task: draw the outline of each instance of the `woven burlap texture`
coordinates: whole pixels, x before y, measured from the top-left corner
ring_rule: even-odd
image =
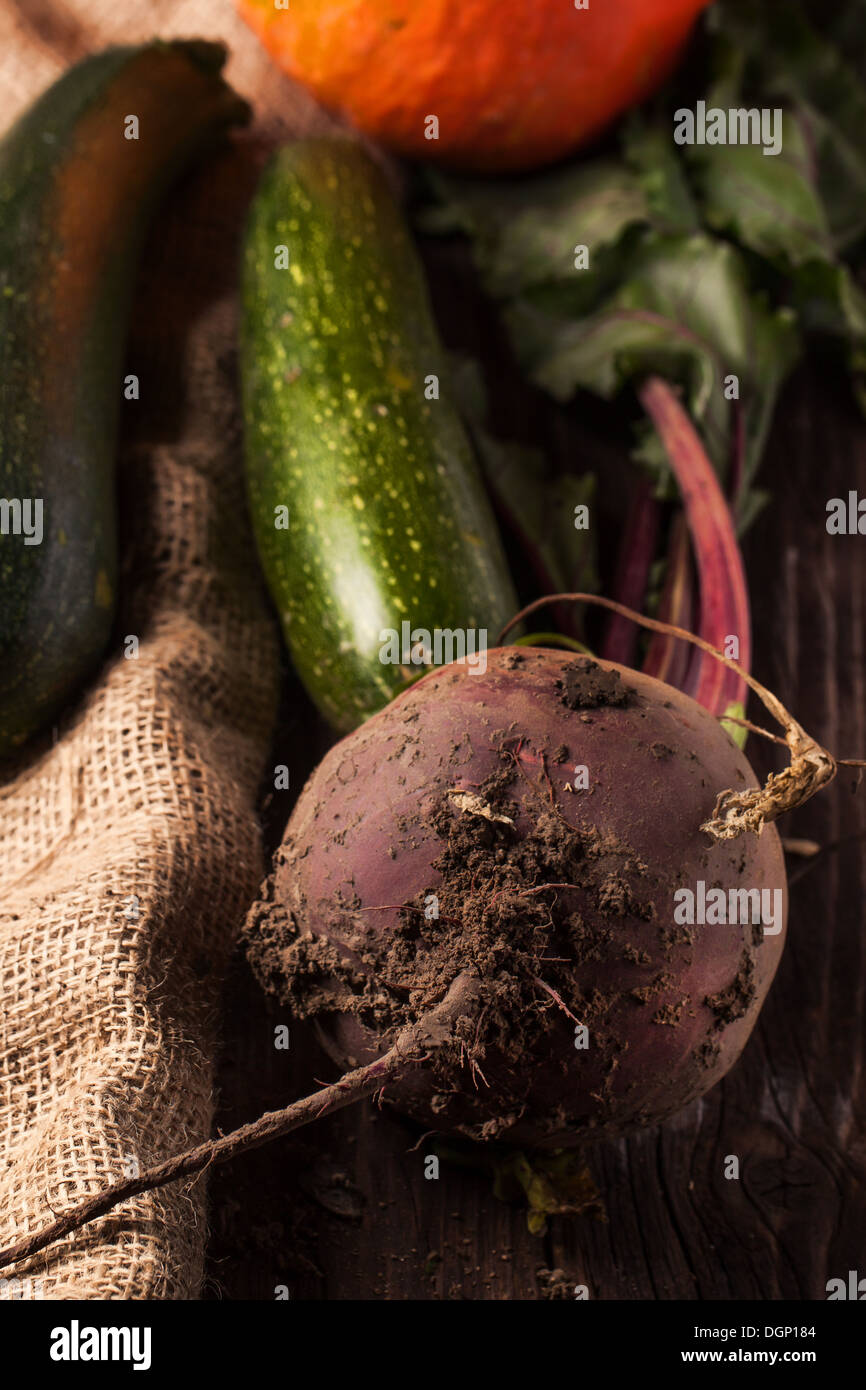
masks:
[[[278,667],[277,639],[260,584],[244,509],[234,370],[237,233],[256,160],[273,137],[325,124],[306,99],[275,72],[227,3],[154,3],[141,9],[102,0],[26,5],[0,0],[0,107],[9,119],[74,60],[109,43],[181,34],[223,38],[233,50],[228,77],[257,107],[257,127],[195,173],[162,210],[145,257],[128,356],[141,376],[141,399],[126,416],[119,460],[122,585],[119,630],[100,672],[51,735],[29,748],[0,790],[0,1249],[45,1223],[50,1216],[134,1170],[204,1139],[212,1129],[220,983],[234,936],[263,873],[255,801],[272,732]],[[48,1251],[0,1273],[0,1298],[172,1299],[201,1297],[206,1231],[206,1181],[142,1195]],[[137,658],[125,637],[139,638]]]

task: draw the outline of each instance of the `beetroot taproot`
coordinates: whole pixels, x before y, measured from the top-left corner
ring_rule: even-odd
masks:
[[[461,1021],[450,1044],[388,1086],[384,1098],[433,1129],[530,1145],[564,1146],[657,1123],[707,1091],[737,1060],[755,1023],[782,952],[787,903],[783,854],[775,827],[716,841],[701,829],[723,789],[744,790],[758,784],[747,760],[712,716],[685,694],[634,670],[553,650],[507,646],[486,652],[486,671],[461,661],[431,672],[331,750],[302,791],[260,902],[252,909],[245,931],[252,966],[265,987],[315,1022],[327,1051],[342,1068],[362,1065],[385,1051],[402,1028],[432,1009],[461,972],[479,979],[480,1007]]]

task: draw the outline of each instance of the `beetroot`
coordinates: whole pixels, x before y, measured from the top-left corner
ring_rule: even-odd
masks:
[[[301,794],[261,901],[251,912],[246,931],[251,963],[264,986],[317,1023],[325,1047],[341,1068],[362,1065],[386,1050],[400,1031],[435,1005],[459,973],[479,978],[480,1007],[461,1021],[450,1043],[388,1085],[384,1097],[431,1128],[534,1145],[562,1146],[659,1122],[708,1090],[737,1061],[755,1022],[783,949],[786,902],[783,854],[775,827],[716,841],[701,829],[723,789],[744,790],[758,785],[749,763],[712,716],[685,694],[631,669],[551,650],[509,647],[488,651],[486,673],[459,663],[433,671],[330,751]],[[699,920],[715,888],[729,921]],[[747,890],[766,890],[762,923]],[[687,921],[688,894],[697,898],[696,920]]]

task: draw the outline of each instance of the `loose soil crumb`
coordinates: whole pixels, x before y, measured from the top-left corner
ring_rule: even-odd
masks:
[[[661,760],[674,756],[674,750],[659,740],[651,744],[650,748],[654,757]]]
[[[735,978],[725,990],[711,996],[707,996],[705,1002],[717,1016],[717,1026],[722,1026],[745,1016],[755,997],[756,991],[754,980],[754,963],[750,954],[744,950],[738,972]]]
[[[593,661],[584,661],[565,668],[560,682],[562,704],[573,710],[604,706],[625,706],[635,692],[624,683],[617,671],[605,669]]]
[[[685,1008],[689,1001],[687,996],[674,1003],[669,1003],[659,1008],[653,1016],[653,1023],[671,1026],[676,1026],[679,1022]]]
[[[542,1266],[535,1271],[540,1287],[542,1299],[551,1301],[572,1300],[574,1296],[574,1289],[579,1281],[567,1275],[565,1271],[559,1267],[552,1269]]]

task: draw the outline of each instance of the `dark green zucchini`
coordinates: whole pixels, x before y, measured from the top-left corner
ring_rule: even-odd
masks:
[[[445,364],[430,309],[424,276],[406,225],[380,170],[356,143],[313,139],[281,149],[266,171],[252,205],[245,238],[242,292],[241,365],[248,495],[259,554],[296,668],[314,701],[335,727],[346,732],[387,703],[417,669],[425,648],[434,661],[460,654],[460,639],[477,651],[483,632],[491,643],[517,607],[501,544],[465,431],[448,395]],[[442,636],[438,649],[423,638],[407,664],[407,631]]]
[[[0,142],[0,510],[0,755],[7,753],[56,716],[102,655],[112,627],[116,590],[115,449],[119,409],[123,396],[123,351],[138,253],[156,203],[189,160],[223,127],[245,116],[246,108],[219,76],[225,54],[220,45],[193,41],[111,49],[81,62],[46,92]],[[41,506],[41,537],[37,540],[38,502]]]

